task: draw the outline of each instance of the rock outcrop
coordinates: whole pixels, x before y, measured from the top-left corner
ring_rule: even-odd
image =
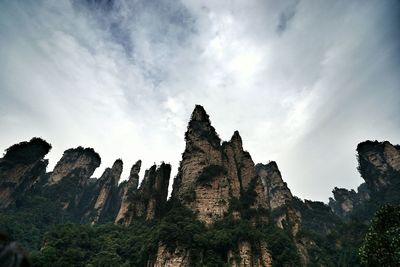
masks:
[[[262,182],[263,183],[267,200],[268,206],[272,211],[280,208],[285,206],[291,202],[293,198],[293,196],[290,190],[287,185],[283,180],[279,169],[276,162],[272,161],[267,164],[260,164],[260,163],[256,165],[256,171]]]
[[[386,141],[385,142],[369,141],[361,143],[357,146],[359,165],[358,170],[365,181],[368,188],[373,194],[378,192],[387,190],[392,186],[399,183],[400,178],[400,146],[395,146]]]
[[[237,220],[242,219],[241,208],[259,210],[261,214],[269,209],[266,192],[263,182],[256,171],[255,165],[249,153],[243,149],[242,140],[238,131],[235,131],[230,141],[222,143],[211,123],[207,114],[202,106],[197,105],[192,114],[185,136],[186,146],[173,188],[172,199],[181,203],[194,212],[199,220],[210,226],[215,222],[222,219],[230,213]],[[231,250],[227,256],[233,266],[270,266],[272,261],[265,243],[257,250],[262,252],[257,258],[249,242],[238,242],[236,249],[241,259],[239,262]],[[230,204],[234,202],[240,202],[240,208]],[[261,219],[267,219],[261,215]]]
[[[186,146],[175,182],[173,187],[172,198],[177,200],[189,208],[196,213],[199,220],[209,225],[219,219],[223,218],[228,211],[229,207],[229,203],[232,198],[240,199],[243,193],[247,191],[252,181],[257,179],[254,164],[249,153],[243,150],[241,138],[237,130],[233,135],[230,141],[222,143],[210,121],[209,117],[202,106],[197,105],[192,114],[185,137],[186,142]],[[256,204],[266,207],[265,202],[261,200]],[[263,192],[259,190],[261,199],[265,197]]]
[[[118,185],[123,168],[123,163],[121,159],[116,160],[111,168],[106,168],[101,177],[97,181],[95,186],[92,200],[93,206],[89,207],[89,208],[85,215],[89,220],[93,224],[99,222],[99,220],[109,217],[111,219],[116,212],[118,208],[119,204],[118,195]]]
[[[139,174],[141,166],[141,160],[139,160],[132,166],[128,180],[120,184],[120,190],[121,202],[119,210],[115,220],[116,223],[121,222],[124,218],[128,216],[127,214],[129,210],[129,207],[131,203],[129,196],[129,193],[133,192],[138,189],[139,179]],[[129,220],[126,222],[129,223]]]
[[[368,141],[360,143],[357,147],[359,165],[358,169],[365,182],[358,187],[357,192],[353,190],[349,190],[342,188],[335,188],[333,191],[334,198],[330,198],[329,203],[332,210],[339,216],[346,219],[354,210],[361,206],[367,201],[371,199],[377,206],[380,203],[395,203],[400,201],[400,197],[398,197],[398,192],[400,188],[400,146],[392,144],[388,142]]]
[[[51,150],[51,145],[45,141],[39,138],[33,138],[28,142],[22,142],[7,148],[4,157],[0,159],[0,208],[6,208],[16,201],[18,197],[23,195],[27,191],[45,174],[48,161],[43,158]]]
[[[136,218],[143,218],[147,220],[151,220],[159,218],[165,209],[168,193],[168,188],[171,170],[171,165],[163,163],[159,166],[153,165],[150,169],[146,170],[144,178],[139,188],[137,188],[137,174],[141,164],[133,166],[131,174],[132,176],[128,182],[129,186],[126,187],[122,203],[117,216],[116,222],[128,225]]]
[[[49,196],[55,200],[60,202],[65,210],[70,210],[74,212],[78,212],[77,210],[90,177],[92,176],[95,170],[101,164],[101,157],[91,148],[78,147],[69,149],[64,152],[62,158],[57,163],[53,171],[48,174],[48,181],[45,190]]]
[[[329,198],[329,205],[334,213],[341,217],[345,218],[347,216],[356,208],[360,206],[366,200],[370,199],[369,191],[366,184],[362,183],[358,188],[357,192],[353,190],[348,190],[344,188],[339,188],[335,187],[333,191],[334,198]]]
[[[67,177],[76,181],[79,186],[85,185],[87,180],[89,179],[94,172],[96,168],[100,166],[101,160],[100,156],[91,148],[78,147],[73,149],[69,149],[65,151],[62,157],[58,162],[49,177],[49,185],[57,184]]]

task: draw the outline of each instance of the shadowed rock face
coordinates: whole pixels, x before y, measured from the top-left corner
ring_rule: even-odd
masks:
[[[389,185],[397,184],[400,179],[400,146],[395,146],[386,141],[385,142],[369,141],[358,144],[357,148],[359,163],[359,170],[361,175],[365,181],[369,190],[373,193],[388,189]]]
[[[32,187],[46,171],[46,168],[48,164],[48,160],[44,160],[44,156],[50,151],[51,145],[45,141],[39,138],[33,138],[28,142],[22,142],[6,149],[6,153],[2,159],[0,159],[0,208],[5,208],[16,201],[17,198]]]
[[[92,198],[92,206],[90,206],[86,214],[92,224],[99,222],[99,220],[106,217],[110,217],[112,218],[117,208],[119,200],[118,199],[118,185],[123,168],[123,164],[122,160],[118,159],[113,164],[112,168],[106,168],[101,177],[96,182]]]
[[[388,142],[368,141],[360,143],[357,147],[359,165],[358,169],[365,182],[358,187],[357,192],[353,190],[349,191],[343,188],[336,188],[333,190],[334,198],[330,198],[329,204],[332,210],[338,215],[344,218],[348,217],[353,210],[363,205],[366,201],[371,199],[375,203],[395,203],[400,201],[400,197],[398,197],[398,192],[400,188],[400,146],[392,144]]]
[[[349,215],[355,208],[359,207],[362,203],[370,198],[370,193],[365,182],[358,187],[357,192],[353,190],[348,190],[344,188],[339,188],[335,187],[333,191],[334,198],[329,198],[329,205],[334,213],[341,217],[345,217]]]

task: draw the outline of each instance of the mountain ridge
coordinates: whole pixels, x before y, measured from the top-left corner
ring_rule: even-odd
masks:
[[[177,210],[197,221],[196,227],[202,228],[205,233],[224,232],[227,225],[238,231],[248,229],[230,237],[230,241],[222,247],[218,247],[217,255],[207,250],[207,241],[200,242],[193,236],[188,237],[190,242],[160,234],[146,261],[148,266],[190,266],[207,263],[208,258],[217,259],[231,266],[272,266],[278,264],[300,265],[305,266],[312,264],[329,265],[329,260],[320,256],[327,255],[330,248],[320,241],[338,231],[338,227],[356,218],[364,224],[371,217],[380,204],[400,202],[396,194],[400,191],[400,147],[387,142],[367,141],[360,143],[357,147],[360,173],[366,182],[361,185],[357,191],[337,188],[333,190],[334,198],[330,198],[329,205],[317,201],[301,200],[293,195],[285,182],[275,161],[266,164],[254,163],[249,152],[243,150],[243,140],[236,130],[229,141],[222,141],[212,125],[208,114],[202,106],[196,105],[191,116],[185,136],[186,144],[178,170],[173,182],[171,197],[167,198],[171,171],[171,164],[154,165],[147,169],[139,187],[140,159],[132,166],[129,179],[119,183],[124,163],[118,158],[110,168],[106,168],[99,179],[90,178],[101,162],[100,156],[91,148],[79,147],[67,150],[51,172],[46,172],[48,161],[43,159],[52,147],[46,141],[36,138],[11,146],[0,161],[0,209],[5,210],[17,210],[22,207],[31,205],[31,200],[40,197],[50,200],[59,214],[71,222],[95,225],[109,222],[129,226],[141,221],[153,222],[170,223],[167,218]],[[287,241],[290,251],[275,246],[272,236],[278,234]],[[182,224],[189,224],[183,217]],[[367,213],[362,210],[371,207]],[[340,242],[340,237],[334,237]]]

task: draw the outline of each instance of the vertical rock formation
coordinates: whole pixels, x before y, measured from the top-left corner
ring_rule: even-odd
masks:
[[[369,190],[374,194],[381,191],[384,191],[400,183],[400,146],[395,146],[386,141],[385,142],[369,141],[361,143],[357,146],[359,165],[358,170],[365,181]]]
[[[54,198],[62,204],[64,209],[74,210],[75,212],[81,200],[85,188],[90,177],[101,162],[100,156],[91,148],[76,147],[78,148],[69,149],[64,152],[62,158],[57,163],[53,171],[49,175],[48,182],[46,190],[48,195],[52,198]]]
[[[139,174],[141,166],[141,160],[139,160],[132,166],[128,180],[120,184],[120,190],[121,202],[119,210],[115,220],[116,224],[118,222],[125,217],[126,217],[130,203],[129,194],[127,193],[132,192],[133,192],[137,189],[139,181]]]
[[[300,210],[294,206],[294,198],[290,190],[287,185],[283,180],[279,169],[276,162],[272,161],[267,164],[256,164],[256,170],[258,175],[261,179],[264,186],[265,193],[269,209],[270,209],[272,218],[278,227],[282,229],[286,228],[289,229],[294,239],[297,250],[303,264],[306,266],[309,260],[308,257],[307,249],[304,243],[306,243],[297,236],[301,228],[302,218]],[[304,206],[302,202],[299,205]]]
[[[173,186],[172,199],[181,203],[194,212],[199,220],[210,226],[216,221],[222,219],[230,212],[237,220],[241,218],[241,210],[230,206],[231,201],[238,201],[248,209],[269,209],[263,183],[257,174],[254,163],[249,153],[243,150],[242,140],[238,131],[235,131],[230,141],[222,143],[210,121],[209,117],[202,106],[196,105],[191,117],[185,136],[186,144],[181,163]],[[232,251],[228,253],[232,263],[238,266],[269,266],[271,262],[265,243],[258,250],[263,252],[259,257],[251,256],[256,254],[248,241],[238,242],[237,247],[242,260],[236,263]]]
[[[287,185],[283,180],[280,172],[277,165],[275,161],[272,161],[265,165],[260,163],[256,165],[256,169],[257,173],[261,179],[265,189],[265,194],[267,199],[268,205],[271,210],[275,210],[284,206],[288,204],[293,200],[293,196],[290,190]]]
[[[204,222],[209,225],[221,218],[226,214],[229,208],[229,201],[233,198],[240,199],[243,193],[247,191],[252,181],[256,184],[257,175],[255,171],[254,164],[249,153],[243,150],[241,137],[236,130],[229,142],[225,142],[221,145],[221,141],[211,123],[207,114],[202,106],[196,105],[191,117],[186,134],[185,133],[186,146],[177,176],[175,180],[172,194],[172,198],[177,200],[182,203],[196,213],[199,220]],[[261,200],[256,205],[265,206],[265,202]],[[259,190],[260,198],[264,197],[262,190]]]
[[[106,168],[104,172],[97,182],[95,188],[95,192],[93,196],[93,205],[86,214],[92,224],[99,222],[99,220],[109,217],[110,219],[113,218],[113,213],[116,213],[117,206],[118,200],[118,184],[123,168],[123,164],[122,160],[118,159],[113,164],[112,168]]]
[[[139,189],[137,188],[138,174],[140,167],[140,163],[133,166],[131,174],[133,178],[129,180],[129,186],[127,186],[116,220],[117,223],[128,225],[136,218],[142,218],[149,220],[159,218],[164,210],[167,200],[169,180],[171,169],[171,165],[163,163],[158,167],[154,164],[150,169],[146,170],[144,178]]]
[[[400,202],[400,197],[397,192],[400,190],[400,146],[392,144],[388,142],[368,141],[360,143],[357,147],[359,165],[358,169],[365,182],[358,187],[357,192],[353,190],[349,191],[342,188],[335,188],[333,191],[334,198],[330,198],[329,204],[331,208],[337,215],[346,219],[355,210],[364,204],[367,200],[371,200],[377,207],[381,203],[396,203]],[[363,208],[367,210],[372,214],[375,210],[375,207]],[[367,215],[365,219],[369,220]]]
[[[7,208],[10,204],[14,203],[19,196],[22,195],[31,188],[34,183],[37,182],[40,177],[45,174],[48,161],[43,158],[51,150],[51,145],[45,141],[39,138],[33,138],[28,142],[22,142],[7,148],[4,157],[0,159],[0,208]]]
[[[53,170],[50,175],[48,184],[52,185],[58,183],[67,177],[70,179],[74,179],[80,185],[84,185],[86,182],[94,172],[97,167],[100,166],[101,160],[100,156],[91,148],[78,147],[73,149],[69,149],[64,152],[62,158],[58,162]]]

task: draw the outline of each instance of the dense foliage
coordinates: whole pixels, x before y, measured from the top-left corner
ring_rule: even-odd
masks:
[[[375,215],[369,228],[359,252],[361,257],[362,263],[366,266],[384,266],[391,267],[400,266],[400,206],[385,205]]]
[[[51,145],[41,138],[36,137],[27,142],[22,142],[15,144],[10,147],[6,149],[6,153],[4,157],[5,160],[10,161],[21,163],[30,163],[40,159],[44,157],[50,150],[52,148]]]

